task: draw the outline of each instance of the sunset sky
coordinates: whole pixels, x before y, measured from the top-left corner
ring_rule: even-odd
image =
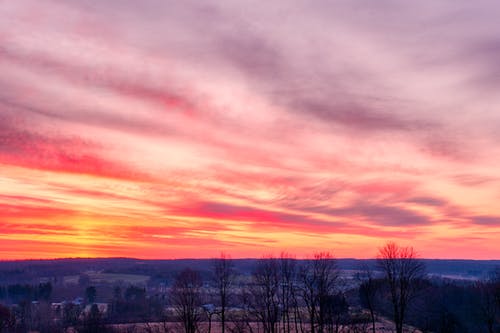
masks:
[[[281,0],[277,1],[51,0],[0,1],[0,259],[75,257],[115,257],[162,258],[212,257],[224,250],[233,257],[254,257],[284,251],[303,257],[325,249],[340,257],[371,258],[387,240],[413,246],[423,258],[500,259],[500,4],[496,1],[365,1]]]

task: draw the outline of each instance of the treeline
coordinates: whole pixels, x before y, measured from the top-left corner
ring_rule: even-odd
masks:
[[[379,250],[376,267],[360,267],[356,274],[346,276],[331,253],[325,252],[316,253],[310,260],[298,260],[284,252],[279,257],[267,256],[256,261],[250,274],[238,272],[230,256],[223,254],[212,262],[211,271],[202,273],[194,267],[184,269],[160,289],[150,291],[144,286],[115,286],[107,303],[95,303],[96,287],[88,286],[85,291],[85,300],[82,305],[69,302],[59,304],[49,303],[50,296],[34,304],[26,299],[11,308],[0,306],[0,332],[22,332],[36,330],[42,333],[72,332],[85,333],[99,332],[156,333],[360,333],[391,331],[398,333],[409,332],[466,333],[500,333],[500,269],[483,281],[459,281],[428,277],[424,265],[411,247],[401,247],[391,242]],[[20,294],[41,295],[42,284],[30,293],[30,288],[10,288]],[[8,286],[5,291],[10,296]]]
[[[29,301],[29,302],[42,300],[46,301],[50,299],[52,292],[52,284],[49,282],[45,283],[41,283],[37,285],[23,284],[12,284],[4,286],[0,285],[0,300],[9,301],[12,303],[17,303],[21,301]]]
[[[478,332],[496,333],[500,332],[500,274],[487,280],[461,283],[456,281],[428,280],[423,281],[420,297],[415,300],[412,305],[412,310],[409,314],[408,323],[419,328],[424,332],[462,333],[471,332]],[[379,304],[380,313],[388,315],[391,313],[384,310],[384,306]]]
[[[379,297],[384,297],[397,333],[403,332],[407,321],[408,308],[417,295],[419,287],[425,276],[424,266],[416,257],[412,248],[401,248],[391,242],[381,249],[378,262],[381,272],[379,278],[367,267],[362,274],[358,274],[358,281],[347,281],[342,275],[333,256],[327,252],[316,253],[311,260],[299,262],[286,253],[277,258],[271,256],[263,258],[257,262],[251,275],[242,281],[234,272],[231,260],[224,256],[214,262],[213,278],[209,287],[204,287],[198,272],[187,269],[179,274],[170,292],[174,319],[181,324],[179,331],[190,333],[200,332],[200,324],[208,319],[208,332],[210,332],[211,317],[215,316],[220,324],[221,332],[250,332],[277,333],[308,332],[313,333],[364,332],[375,331],[380,302]],[[369,310],[354,307],[353,294],[363,297],[363,305],[370,304]],[[207,299],[213,302],[214,307],[208,307],[203,315],[199,310]]]

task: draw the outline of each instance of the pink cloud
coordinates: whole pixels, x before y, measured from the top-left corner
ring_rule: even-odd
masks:
[[[156,0],[108,2],[86,0],[75,2],[21,0],[0,4],[0,69],[2,73],[0,80],[0,221],[4,227],[0,257],[32,257],[45,245],[50,248],[40,256],[121,255],[134,251],[146,257],[202,256],[222,248],[244,255],[281,246],[295,246],[299,236],[304,238],[303,251],[327,244],[345,245],[342,252],[353,255],[388,238],[414,241],[417,248],[441,239],[453,239],[427,256],[461,254],[469,243],[474,257],[500,257],[498,250],[478,245],[477,238],[491,245],[498,231],[499,127],[498,65],[497,4],[460,1],[455,5],[423,3],[371,3],[280,1],[270,3],[171,1]],[[29,244],[22,238],[32,235],[38,241]],[[13,253],[22,243],[26,245],[24,253]],[[62,224],[60,232],[52,227],[56,222]],[[353,241],[350,251],[344,243]]]

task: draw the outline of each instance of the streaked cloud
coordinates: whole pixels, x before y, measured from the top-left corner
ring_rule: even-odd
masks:
[[[84,0],[76,2],[22,0],[0,4],[0,227],[0,258],[95,256],[179,257],[214,256],[222,249],[240,258],[291,249],[301,257],[315,250],[332,250],[340,256],[373,256],[378,246],[389,239],[412,244],[426,257],[498,258],[496,243],[499,235],[498,181],[500,105],[499,82],[500,24],[495,15],[499,7],[494,1],[421,2],[371,1],[275,1],[271,3],[204,1],[110,1]]]

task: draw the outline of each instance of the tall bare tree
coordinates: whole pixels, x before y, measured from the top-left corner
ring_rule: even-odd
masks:
[[[225,333],[226,325],[226,314],[230,295],[229,294],[235,278],[234,264],[230,256],[224,253],[221,253],[220,257],[214,260],[213,270],[214,274],[214,282],[217,290],[218,306],[220,307],[219,311],[221,326],[221,332]]]
[[[196,333],[198,329],[199,323],[201,320],[200,307],[202,302],[201,295],[202,280],[198,272],[188,269],[184,269],[177,277],[171,290],[171,297],[177,318],[181,322],[184,333]]]
[[[374,274],[371,268],[365,265],[362,270],[364,276],[360,277],[361,283],[359,287],[359,294],[362,305],[367,307],[370,313],[371,322],[372,328],[372,333],[376,333],[376,318],[375,311],[376,297],[380,289],[380,279],[375,279]]]
[[[393,319],[395,323],[397,333],[403,333],[403,327],[406,317],[408,308],[411,303],[418,294],[418,287],[420,283],[425,276],[425,267],[422,261],[419,260],[415,251],[412,247],[400,247],[395,242],[390,242],[380,249],[377,259],[378,266],[382,271],[390,293],[390,299],[393,309]]]
[[[337,293],[340,280],[340,274],[336,260],[332,254],[328,252],[315,253],[313,260],[309,260],[302,268],[300,274],[300,280],[302,291],[302,297],[308,312],[310,324],[310,329],[311,333],[324,333],[328,318],[329,312],[329,305],[331,297]]]
[[[297,270],[296,260],[287,253],[283,252],[280,256],[279,261],[279,281],[280,285],[279,294],[280,306],[282,310],[282,327],[283,333],[290,333],[293,327],[291,319],[294,302],[293,303],[294,293],[294,289],[296,288]]]
[[[278,333],[278,324],[280,320],[279,293],[279,267],[277,259],[269,256],[259,260],[253,273],[251,283],[248,289],[248,301],[249,309],[256,318],[262,325],[264,333]]]

